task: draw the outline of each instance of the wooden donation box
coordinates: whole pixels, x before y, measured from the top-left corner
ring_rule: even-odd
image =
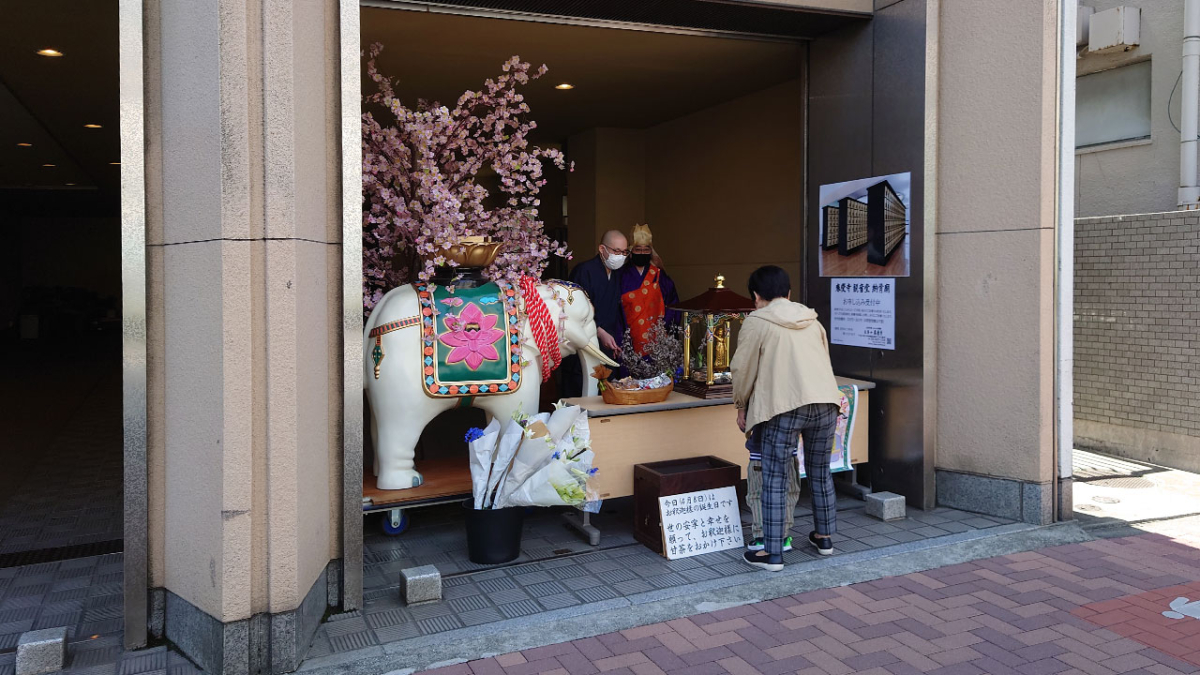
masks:
[[[719,399],[732,397],[732,379],[730,369],[732,354],[737,342],[737,334],[746,315],[755,309],[753,301],[724,287],[724,276],[718,275],[714,280],[715,286],[696,297],[670,308],[682,312],[683,326],[683,374],[675,388],[677,392],[704,399]]]
[[[663,554],[663,540],[659,504],[659,497],[683,494],[724,487],[738,487],[743,467],[714,456],[696,457],[638,464],[633,467],[634,527],[635,539],[657,553]]]

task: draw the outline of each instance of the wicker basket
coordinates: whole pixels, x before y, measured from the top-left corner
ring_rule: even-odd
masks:
[[[626,390],[617,389],[608,385],[601,393],[604,402],[611,405],[630,405],[659,403],[665,400],[673,390],[673,384],[669,384],[665,387],[650,389]]]

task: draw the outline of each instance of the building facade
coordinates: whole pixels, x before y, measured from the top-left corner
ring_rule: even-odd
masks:
[[[1200,468],[1200,413],[1192,404],[1196,397],[1196,276],[1192,273],[1200,259],[1195,212],[1196,142],[1185,143],[1187,122],[1195,130],[1197,91],[1200,87],[1183,62],[1190,49],[1195,61],[1195,27],[1188,24],[1188,14],[1200,12],[1194,2],[1102,2],[1081,3],[1078,22],[1076,170],[1075,371],[1076,445],[1103,451],[1146,462],[1192,470]],[[1088,34],[1102,13],[1110,16],[1118,10],[1137,26],[1137,36],[1111,48],[1096,49],[1111,42],[1111,31]],[[1181,395],[1159,405],[1145,405],[1166,388],[1180,388]]]
[[[361,176],[360,135],[363,9],[356,0],[207,0],[173,4],[121,0],[121,45],[125,455],[125,640],[130,647],[165,636],[210,673],[287,672],[298,667],[328,606],[352,609],[363,603],[362,479],[363,472]],[[803,176],[792,188],[800,217],[792,255],[811,305],[829,312],[829,281],[816,273],[819,185],[900,171],[912,172],[912,274],[898,285],[895,352],[834,349],[842,372],[878,381],[879,425],[872,421],[871,483],[903,492],[914,509],[945,505],[1042,525],[1070,516],[1071,407],[1071,260],[1073,183],[1074,3],[967,3],[942,0],[870,0],[721,3],[679,0],[655,15],[537,16],[537,21],[588,22],[618,30],[746,31],[773,21],[795,27],[788,38],[804,44],[803,114],[793,124],[803,143]],[[528,19],[533,3],[513,2],[500,9]],[[440,4],[437,11],[482,12],[464,2]],[[433,5],[399,3],[426,12]]]
[[[1080,3],[1080,34],[1077,38],[1076,216],[1088,217],[1167,212],[1189,205],[1180,202],[1180,148],[1184,93],[1187,84],[1183,82],[1184,24],[1184,2],[1127,2],[1101,0]],[[1096,14],[1121,8],[1136,11],[1139,34],[1136,43],[1100,50],[1091,49],[1084,24]]]

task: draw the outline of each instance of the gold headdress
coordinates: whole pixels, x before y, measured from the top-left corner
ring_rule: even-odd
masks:
[[[632,233],[632,246],[652,246],[652,234],[650,228],[646,225],[635,224]]]

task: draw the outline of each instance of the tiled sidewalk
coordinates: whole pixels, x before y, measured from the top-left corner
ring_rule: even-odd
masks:
[[[387,541],[374,537],[367,564],[363,611],[334,616],[319,628],[308,658],[344,654],[395,641],[430,636],[571,607],[578,607],[660,591],[682,590],[696,584],[754,571],[741,560],[742,551],[730,550],[670,561],[636,543],[575,555],[553,557],[554,550],[545,550],[548,559],[486,569],[449,575],[444,578],[444,602],[409,608],[402,605],[396,585],[399,569],[390,567],[384,546],[393,546],[400,555],[409,550],[440,551],[425,558],[408,559],[419,564],[435,564],[444,572],[469,566],[463,546],[465,536],[460,518],[429,534],[404,535]],[[915,512],[904,520],[886,524],[866,515],[861,501],[845,498],[838,501],[838,551],[848,554],[918,543],[946,536],[992,530],[1009,522],[946,508]],[[563,527],[557,513],[549,511],[526,522],[526,542],[547,542],[564,550],[591,550],[574,532]],[[623,518],[609,518],[605,537],[620,542],[632,542],[632,513]],[[811,528],[811,511],[805,506],[797,508],[792,536],[801,542]],[[806,545],[784,555],[789,565],[811,562],[819,558]]]
[[[428,671],[442,675],[584,675],[601,672],[612,675],[717,674],[894,675],[929,673],[940,675],[1021,675],[1147,673],[1162,675],[1200,672],[1200,619],[1163,617],[1173,599],[1200,595],[1200,535],[1173,538],[1150,534],[1060,547],[961,564],[932,571],[797,595]]]
[[[0,569],[0,654],[14,650],[22,632],[61,626],[68,627],[68,640],[73,643],[89,640],[95,635],[101,638],[116,637],[114,644],[119,644],[123,628],[122,613],[123,564],[121,553]],[[0,657],[0,675],[5,671]]]

